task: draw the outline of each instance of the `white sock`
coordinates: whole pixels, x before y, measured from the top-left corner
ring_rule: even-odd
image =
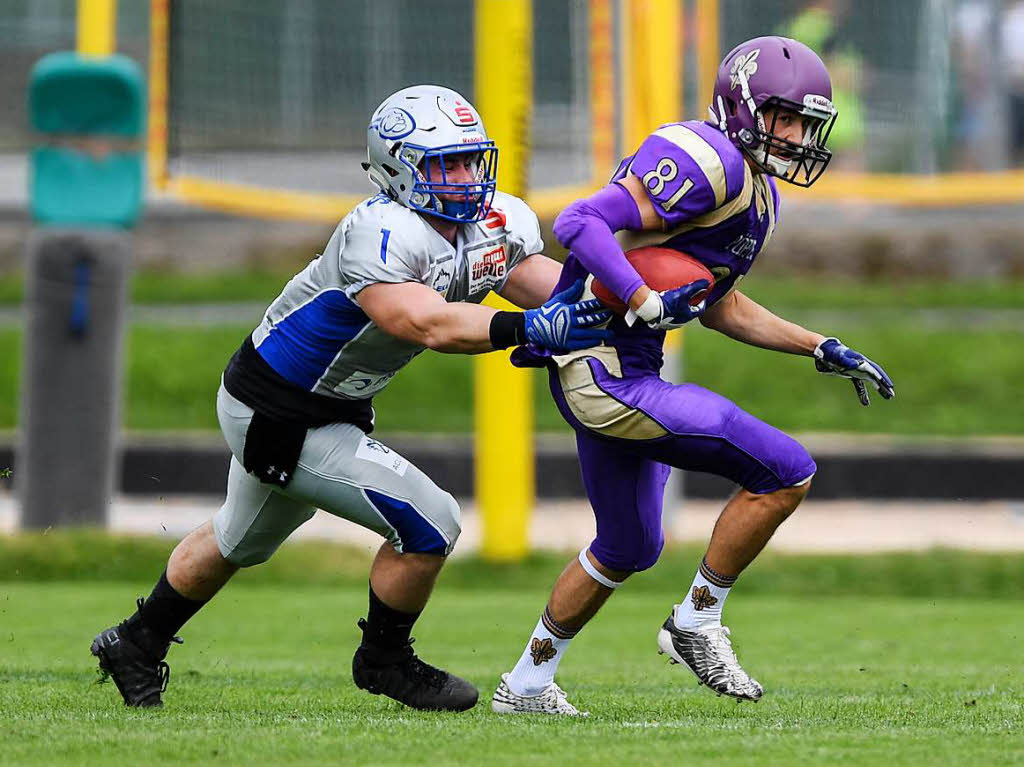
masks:
[[[552,683],[559,663],[564,652],[577,632],[561,626],[551,618],[548,608],[546,608],[517,664],[507,678],[506,683],[514,694],[526,696],[538,695]]]
[[[690,589],[686,596],[675,610],[674,623],[677,628],[690,630],[700,628],[720,626],[722,610],[725,601],[737,576],[725,576],[714,571],[707,564],[703,558]]]

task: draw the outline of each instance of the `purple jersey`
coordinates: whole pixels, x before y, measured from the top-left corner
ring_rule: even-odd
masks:
[[[726,295],[748,271],[774,231],[779,211],[779,196],[772,178],[765,175],[753,175],[739,150],[721,132],[708,123],[694,121],[665,124],[645,140],[636,153],[623,159],[611,181],[618,181],[631,173],[642,180],[655,209],[664,221],[662,231],[620,231],[617,236],[624,250],[648,245],[676,249],[700,260],[715,277],[716,283],[708,299],[709,306]],[[617,347],[625,372],[646,373],[660,369],[664,332],[651,330],[639,323],[630,329],[618,318],[611,324],[617,338],[611,344]],[[570,252],[556,290],[561,290],[588,272]]]

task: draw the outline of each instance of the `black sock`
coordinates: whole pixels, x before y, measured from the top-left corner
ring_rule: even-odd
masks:
[[[146,630],[150,638],[160,645],[166,645],[171,639],[209,600],[197,600],[189,599],[181,595],[168,583],[166,569],[154,587],[149,597],[143,602],[135,615],[127,621],[130,628],[140,627]]]
[[[398,649],[408,644],[412,627],[422,611],[408,613],[397,610],[388,606],[375,594],[371,585],[369,589],[369,607],[366,620],[360,624],[363,629],[363,644],[386,650]]]

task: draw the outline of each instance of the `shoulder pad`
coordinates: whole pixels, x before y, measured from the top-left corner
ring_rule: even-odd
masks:
[[[480,223],[486,233],[494,233],[500,228],[504,228],[510,234],[521,234],[525,231],[531,232],[538,227],[536,214],[522,199],[510,194],[498,191],[494,196],[489,214]]]
[[[671,223],[698,216],[720,207],[740,194],[744,186],[745,168],[742,154],[715,127],[699,122],[665,124],[645,140],[631,162],[629,171],[642,180],[658,212]]]

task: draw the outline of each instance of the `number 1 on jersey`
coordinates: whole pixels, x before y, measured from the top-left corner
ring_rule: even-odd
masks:
[[[686,178],[677,191],[667,200],[660,204],[665,212],[669,212],[674,205],[677,204],[694,185],[694,183],[690,178]]]

